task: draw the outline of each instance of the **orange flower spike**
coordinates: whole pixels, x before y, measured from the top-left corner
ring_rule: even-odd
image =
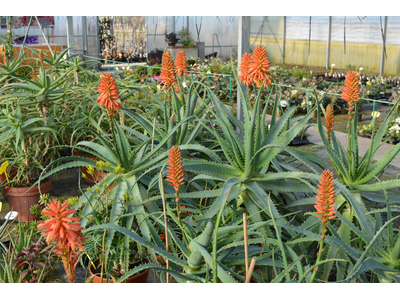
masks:
[[[68,222],[75,221],[79,221],[79,218],[75,217],[67,218],[67,216],[75,212],[75,209],[67,209],[69,205],[66,201],[61,207],[60,202],[55,202],[57,201],[53,200],[48,204],[48,209],[41,212],[52,217],[51,218],[39,224],[38,227],[39,230],[45,230],[44,236],[45,235],[48,242],[52,239],[55,239],[58,244],[58,240],[63,239],[65,234],[71,237],[75,237],[74,239],[68,239],[69,243],[74,246],[76,242],[76,236],[77,238],[76,232],[80,232],[83,228],[77,223],[68,224]],[[75,229],[75,233],[71,228]]]
[[[349,106],[349,113],[351,112],[355,102],[356,102],[360,99],[359,86],[359,79],[356,71],[349,71],[346,75],[345,84],[344,82],[344,87],[341,98],[348,102]]]
[[[166,87],[167,89],[174,85],[176,81],[175,74],[176,73],[171,55],[169,51],[165,51],[162,58],[162,65],[160,77],[161,77],[161,81],[160,83],[164,85],[162,89],[163,91]]]
[[[179,188],[181,184],[182,185],[184,180],[183,175],[183,168],[182,163],[181,152],[178,146],[176,145],[169,150],[169,158],[168,162],[169,166],[167,166],[168,173],[167,177],[167,181],[173,186],[177,194],[179,192]]]
[[[328,142],[330,142],[331,136],[331,131],[333,130],[334,122],[334,109],[332,105],[330,104],[329,104],[326,109],[325,123],[327,131]]]
[[[120,98],[119,94],[118,87],[112,74],[102,74],[100,80],[98,88],[98,92],[102,94],[97,98],[97,102],[98,102],[100,106],[106,108],[109,116],[113,116],[115,113],[115,111],[119,111],[119,109],[123,105],[115,100]]]
[[[61,256],[66,274],[70,283],[76,282],[76,278],[75,267],[79,260],[79,252],[77,249],[83,250],[83,244],[85,239],[82,235],[82,228],[79,223],[70,223],[81,220],[77,217],[69,217],[67,216],[75,212],[75,209],[68,209],[70,205],[66,202],[62,204],[53,200],[48,205],[48,209],[43,210],[42,213],[50,216],[50,219],[40,223],[37,228],[40,230],[45,230],[44,234],[49,245],[53,241],[58,245],[52,250]]]
[[[317,194],[316,198],[317,200],[314,206],[317,211],[317,218],[321,219],[322,225],[328,225],[328,220],[336,217],[335,212],[336,214],[335,196],[335,192],[333,178],[333,173],[328,170],[324,170],[321,176],[319,183],[319,189],[317,190]]]
[[[177,53],[175,61],[175,66],[178,77],[182,79],[183,75],[183,74],[188,75],[188,70],[187,63],[184,51],[179,50]]]
[[[253,54],[251,57],[251,62],[249,66],[249,74],[252,78],[256,84],[259,89],[265,80],[264,87],[268,87],[271,83],[271,77],[268,73],[272,71],[268,70],[270,66],[265,47],[259,45],[254,48]]]
[[[254,81],[250,75],[249,71],[251,60],[251,54],[247,53],[245,53],[242,57],[240,66],[239,68],[240,74],[238,77],[239,81],[248,86],[252,85],[254,82]]]
[[[39,56],[39,60],[42,65],[43,65],[44,61],[44,58],[43,53],[44,52],[40,51]]]

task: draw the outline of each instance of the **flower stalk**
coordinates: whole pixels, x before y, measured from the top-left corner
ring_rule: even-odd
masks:
[[[321,235],[321,240],[319,243],[319,250],[317,256],[316,265],[320,262],[321,258],[324,248],[324,240],[326,237],[327,227],[329,220],[336,217],[335,192],[333,178],[333,173],[329,170],[324,170],[321,176],[319,183],[319,187],[317,191],[316,202],[314,206],[317,212],[316,217],[320,219],[322,224]],[[312,283],[315,277],[319,267],[315,267],[312,274],[310,282]]]
[[[182,163],[181,152],[178,145],[174,145],[169,151],[169,156],[167,169],[168,171],[167,180],[170,184],[170,185],[174,187],[175,191],[175,197],[177,217],[180,228],[183,229],[183,227],[180,216],[181,212],[180,213],[179,198],[179,191],[180,187],[184,182],[184,176]],[[189,244],[184,234],[183,234],[186,244]]]
[[[348,116],[349,116],[348,121],[348,149],[351,153],[351,139],[353,134],[356,134],[356,132],[352,132],[353,129],[352,122],[355,122],[354,117],[355,117],[354,110],[356,102],[360,100],[359,84],[359,80],[356,71],[348,71],[345,81],[344,87],[341,98],[348,102],[349,107]]]
[[[334,120],[334,109],[332,105],[330,104],[329,103],[326,110],[325,123],[327,131],[327,138],[329,143],[331,139],[331,131],[333,130]]]
[[[76,217],[68,217],[77,211],[74,209],[68,209],[70,205],[66,202],[62,204],[58,201],[52,200],[42,212],[42,214],[50,216],[48,220],[40,223],[37,227],[40,230],[45,230],[44,235],[48,244],[54,243],[57,246],[52,250],[60,256],[61,256],[63,265],[69,282],[74,284],[76,281],[76,274],[75,269],[79,259],[80,252],[83,251],[83,244],[85,240],[81,231],[83,228],[79,225],[80,218]]]

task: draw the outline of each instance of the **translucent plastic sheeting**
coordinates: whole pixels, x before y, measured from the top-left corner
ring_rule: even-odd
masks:
[[[283,16],[251,16],[250,37],[250,47],[252,51],[256,45],[261,45],[265,46],[270,63],[280,63],[282,59],[283,43]]]
[[[67,46],[67,31],[66,16],[55,16],[55,24],[53,28],[42,28],[45,34],[49,43]],[[98,57],[98,40],[97,33],[98,29],[96,16],[86,16],[87,24],[88,48],[88,54],[86,55]],[[83,39],[82,16],[74,16],[73,20],[74,42],[73,46],[74,50],[77,54],[83,54]],[[38,44],[46,44],[45,40],[39,28],[37,27],[30,27],[28,35],[31,36],[38,36]],[[27,27],[12,29],[14,39],[25,35]],[[5,39],[6,29],[0,29],[0,41]]]
[[[205,55],[217,52],[217,56],[229,57],[232,49],[235,57],[237,47],[238,33],[238,17],[224,16],[175,16],[175,32],[182,30],[182,27],[186,28],[188,27],[194,41],[197,42],[205,42]],[[165,49],[167,46],[164,35],[168,33],[172,32],[173,26],[173,16],[149,16],[146,18],[147,26],[147,35],[148,33],[147,43],[149,52],[156,48],[161,49]]]
[[[344,35],[346,35],[346,42],[353,43],[382,44],[381,27],[381,21],[383,28],[384,17],[374,16],[332,16],[332,22],[331,41],[336,42],[344,42]],[[286,38],[290,40],[309,40],[309,16],[287,16]],[[328,37],[328,21],[329,17],[311,16],[311,40],[318,41],[327,41]],[[387,33],[386,44],[400,45],[400,17],[387,17]]]

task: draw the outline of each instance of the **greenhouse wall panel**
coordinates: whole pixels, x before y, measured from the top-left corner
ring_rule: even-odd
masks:
[[[238,32],[238,17],[223,16],[188,16],[175,16],[175,32],[182,30],[182,27],[186,28],[189,22],[189,30],[191,33],[194,42],[205,42],[205,55],[210,54],[214,52],[218,52],[217,56],[229,57],[232,49],[235,55],[237,46]],[[146,18],[147,28],[148,39],[147,37],[148,53],[156,48],[161,49],[165,49],[167,46],[164,36],[166,32],[168,33],[172,32],[172,16],[149,16]]]
[[[67,46],[67,33],[66,16],[55,16],[54,19],[55,23],[54,27],[44,27],[43,30],[49,43],[53,45],[58,45]],[[87,23],[88,47],[88,55],[90,52],[90,56],[98,57],[97,27],[97,16],[87,16]],[[83,41],[82,18],[81,16],[73,16],[73,26],[74,36],[73,45],[74,49],[77,54],[83,54]],[[38,36],[38,46],[46,43],[41,31],[38,27],[31,27],[29,30],[28,36]],[[25,36],[27,27],[21,27],[19,28],[12,28],[13,38]],[[5,38],[6,29],[0,29],[0,42]]]

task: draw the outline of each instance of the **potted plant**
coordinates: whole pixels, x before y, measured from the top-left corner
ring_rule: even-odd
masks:
[[[51,104],[74,91],[64,88],[68,73],[67,71],[54,81],[54,74],[48,72],[42,65],[36,80],[21,79],[21,82],[9,84],[0,89],[2,103],[0,107],[2,114],[0,118],[0,143],[2,147],[0,151],[0,160],[9,162],[10,166],[7,172],[11,172],[12,181],[8,183],[3,192],[7,197],[8,201],[15,211],[19,213],[22,222],[33,220],[33,216],[28,212],[31,206],[38,203],[40,193],[48,193],[51,188],[51,179],[39,185],[38,180],[43,169],[55,158],[56,152],[54,147],[58,140],[56,110],[56,106]],[[12,88],[13,92],[9,93]]]
[[[188,28],[186,28],[182,27],[182,31],[181,29],[177,34],[177,36],[179,36],[180,43],[184,48],[195,47],[195,43],[192,37],[191,33]]]
[[[176,44],[180,39],[178,39],[176,33],[172,32],[168,34],[165,34],[165,40],[168,44],[168,46],[175,46]]]
[[[40,192],[45,193],[49,192],[51,188],[51,180],[48,180],[39,186],[37,182],[42,169],[53,157],[53,151],[48,150],[49,144],[46,148],[46,141],[52,137],[56,139],[56,133],[54,129],[43,126],[44,118],[37,116],[37,113],[26,108],[22,109],[21,105],[17,104],[15,109],[3,109],[4,115],[0,117],[1,131],[3,134],[0,142],[3,146],[0,150],[0,157],[2,157],[2,161],[9,161],[9,166],[7,172],[10,181],[4,189],[3,194],[6,195],[11,208],[19,213],[22,222],[35,220],[29,212],[30,207],[39,203]]]

